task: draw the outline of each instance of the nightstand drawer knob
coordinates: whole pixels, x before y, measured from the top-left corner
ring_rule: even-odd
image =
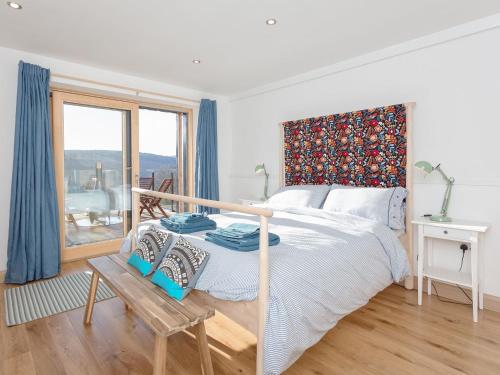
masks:
[[[448,231],[446,230],[443,231],[444,234],[448,234]]]

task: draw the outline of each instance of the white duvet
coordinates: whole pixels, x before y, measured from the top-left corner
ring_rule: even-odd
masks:
[[[303,209],[279,207],[269,207],[275,210],[275,214],[270,220],[269,230],[279,235],[281,239],[280,245],[270,247],[270,288],[269,311],[265,334],[265,374],[278,374],[287,369],[305,350],[313,345],[343,317],[367,303],[369,299],[392,283],[405,277],[408,271],[408,262],[405,250],[394,232],[388,227],[370,220],[351,215],[331,213],[311,208]],[[258,290],[259,251],[244,253],[230,250],[203,240],[205,232],[183,235],[196,245],[210,252],[210,258],[195,288],[202,290],[220,299],[237,301],[256,299]],[[258,222],[258,217],[235,213],[226,213],[211,216],[221,227],[236,222]]]

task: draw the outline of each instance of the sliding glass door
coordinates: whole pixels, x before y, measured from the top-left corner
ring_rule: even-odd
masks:
[[[59,199],[61,240],[63,247],[63,260],[77,259],[115,251],[132,226],[132,178],[136,173],[133,161],[134,149],[133,136],[137,115],[138,106],[130,103],[67,93],[55,92],[53,97],[54,105],[54,142]]]
[[[139,112],[139,143],[140,179],[139,184],[142,188],[182,195],[186,194],[187,178],[187,165],[188,161],[187,124],[187,113],[148,107],[140,107]],[[154,201],[147,205],[147,197],[142,198],[140,208],[140,221],[155,219],[165,215],[167,211],[182,212],[184,207],[176,202],[163,199]]]
[[[54,90],[52,95],[54,144],[62,252],[63,261],[90,257],[115,252],[119,249],[123,238],[136,222],[164,217],[170,212],[181,212],[189,207],[169,201],[143,196],[132,196],[131,187],[137,187],[164,192],[185,195],[193,195],[193,150],[192,111],[188,109],[150,105],[144,106],[138,102],[111,99]]]

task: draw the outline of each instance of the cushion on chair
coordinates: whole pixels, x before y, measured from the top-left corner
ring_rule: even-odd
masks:
[[[165,290],[170,297],[181,301],[191,290],[195,285],[205,266],[209,258],[209,253],[194,246],[182,236],[179,236],[178,240],[166,254],[152,277],[151,281]]]
[[[132,253],[128,260],[128,263],[138,269],[144,277],[152,273],[160,263],[169,247],[173,238],[171,233],[154,226],[151,226],[141,233],[139,242],[138,242],[137,247]]]

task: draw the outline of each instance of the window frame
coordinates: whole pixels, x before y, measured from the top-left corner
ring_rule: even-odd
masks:
[[[144,108],[161,110],[178,113],[178,135],[178,147],[182,148],[184,135],[187,142],[187,160],[184,165],[184,153],[180,152],[178,158],[178,169],[179,187],[179,194],[194,197],[194,162],[195,164],[193,117],[193,107],[167,103],[152,99],[104,92],[97,90],[80,88],[64,85],[53,85],[51,89],[51,102],[54,160],[56,172],[56,187],[58,195],[62,262],[64,262],[117,252],[122,239],[103,241],[86,245],[79,245],[66,249],[65,245],[64,186],[63,182],[64,166],[64,155],[63,118],[62,114],[64,103],[74,103],[107,108],[123,109],[131,112],[131,131],[132,187],[139,187],[139,109]],[[140,222],[139,211],[139,198],[137,194],[132,194],[132,228]],[[186,134],[183,134],[182,118],[185,113],[187,119]],[[189,205],[188,209],[192,210],[193,206]]]

